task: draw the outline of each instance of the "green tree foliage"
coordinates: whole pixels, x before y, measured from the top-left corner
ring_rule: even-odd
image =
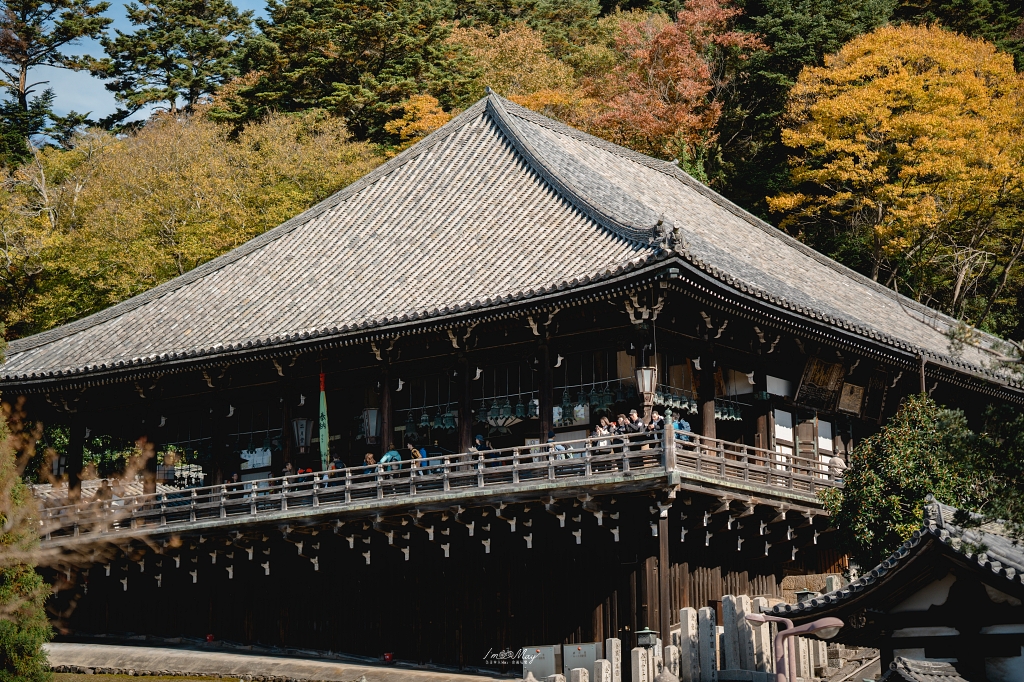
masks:
[[[1024,495],[1018,483],[1024,471],[1024,415],[1007,408],[989,408],[981,432],[971,431],[962,412],[943,408],[924,395],[907,397],[897,414],[876,434],[862,442],[852,453],[844,479],[844,487],[823,493],[823,500],[838,534],[840,546],[864,569],[876,566],[921,526],[923,507],[930,493],[939,501],[965,511],[981,513],[982,518],[1003,518],[1019,534],[1024,516]]]
[[[7,178],[5,199],[0,204],[0,223],[16,247],[9,250],[7,268],[2,269],[5,321],[17,336],[45,329],[99,310],[189,270],[284,221],[368,172],[380,161],[367,144],[351,142],[344,122],[319,110],[293,116],[276,115],[246,126],[233,138],[231,125],[214,123],[202,117],[159,116],[134,134],[117,137],[97,129],[75,139],[72,150],[45,149]]]
[[[468,67],[448,45],[453,8],[448,2],[432,0],[270,0],[267,9],[269,19],[257,21],[263,38],[250,44],[244,59],[250,71],[258,72],[253,82],[240,88],[236,93],[245,103],[230,102],[215,109],[214,115],[228,120],[261,116],[268,110],[291,112],[321,107],[345,118],[359,139],[381,140],[387,137],[383,127],[392,116],[392,107],[417,94],[431,94],[447,109],[460,106],[465,102]]]
[[[765,198],[789,187],[786,149],[781,142],[781,122],[790,90],[803,67],[820,65],[825,55],[836,51],[851,39],[884,24],[890,17],[895,0],[747,0],[739,3],[745,13],[738,19],[738,28],[757,34],[769,49],[751,53],[733,80],[734,86],[725,94],[723,112],[719,127],[721,150],[708,158],[720,160],[718,166],[708,170],[730,198],[758,214],[767,215]]]
[[[1012,59],[989,43],[931,27],[884,27],[849,42],[823,66],[804,69],[792,91],[782,140],[790,147],[793,189],[768,201],[781,218],[780,224],[817,248],[861,268],[864,273],[948,313],[983,325],[1004,306],[1004,293],[1019,285],[1022,249],[1020,211],[1024,203],[1024,114],[1024,80],[1013,68]]]
[[[26,438],[22,430],[23,423],[17,408],[5,403],[0,418],[0,682],[47,682],[51,677],[43,644],[51,639],[52,631],[43,605],[50,591],[34,567],[38,546],[37,521],[34,515],[35,503],[22,479],[23,465],[32,455],[35,432]],[[3,345],[0,341],[0,362],[3,358]]]
[[[52,118],[53,93],[49,89],[33,96],[40,83],[31,81],[31,70],[40,65],[75,70],[85,70],[91,61],[88,57],[68,55],[63,50],[78,43],[83,38],[97,38],[112,20],[101,15],[110,3],[87,0],[0,0],[0,87],[7,92],[7,100],[0,104],[0,167],[19,165],[29,157],[29,138],[43,131],[47,119]],[[78,115],[71,111],[72,118]],[[67,119],[58,121],[62,125]]]
[[[914,24],[938,24],[948,29],[973,37],[988,40],[1004,51],[1013,54],[1018,71],[1024,67],[1024,5],[1018,0],[901,0],[894,14],[894,20]]]
[[[105,37],[101,42],[108,58],[93,65],[93,74],[112,80],[105,85],[125,108],[112,117],[111,121],[122,120],[146,105],[162,103],[167,111],[176,112],[180,102],[186,112],[192,111],[203,98],[212,96],[226,81],[238,75],[237,53],[241,43],[251,34],[253,12],[241,12],[228,0],[142,0],[140,4],[132,3],[126,5],[127,16],[136,30],[128,34],[117,29],[114,37]]]

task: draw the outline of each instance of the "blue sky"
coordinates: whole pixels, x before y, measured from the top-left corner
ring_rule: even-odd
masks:
[[[56,95],[54,110],[62,116],[72,109],[80,113],[91,112],[92,119],[98,119],[115,111],[116,105],[113,94],[106,90],[102,81],[82,72],[74,72],[46,67],[37,67],[29,73],[33,82],[42,81],[49,81],[48,85],[38,87],[39,91],[46,87],[52,88]],[[115,20],[110,29],[116,28],[129,33],[132,27],[127,19],[122,2],[113,2],[106,14]],[[68,48],[65,52],[69,54],[87,54],[99,57],[104,55],[98,41],[82,41],[80,45]],[[252,10],[259,16],[264,14],[265,0],[235,0],[236,6],[243,10]]]

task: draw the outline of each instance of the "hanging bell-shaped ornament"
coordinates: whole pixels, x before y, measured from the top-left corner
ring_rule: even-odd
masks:
[[[496,399],[492,403],[492,404],[488,413],[488,418],[491,420],[497,420],[500,415],[500,409]]]
[[[520,420],[525,418],[526,414],[526,408],[522,400],[520,398],[515,406],[515,417]]]
[[[597,391],[596,386],[592,388],[589,394],[588,401],[592,408],[601,408],[601,394]]]
[[[446,427],[445,418],[442,414],[440,410],[438,410],[433,419],[433,427],[436,431],[442,429]]]
[[[501,408],[501,417],[506,420],[512,418],[512,407],[509,399],[507,397],[503,404]]]
[[[615,397],[614,399],[615,403],[619,403],[624,402],[626,398],[621,383],[615,393]]]
[[[539,401],[535,398],[528,401],[527,412],[527,416],[531,419],[535,419],[539,417]]]
[[[575,404],[581,406],[587,404],[587,400],[588,400],[586,392],[581,388],[578,394],[577,399]]]
[[[419,424],[422,428],[426,428],[430,427],[431,423],[430,417],[426,410],[422,410],[420,417]]]

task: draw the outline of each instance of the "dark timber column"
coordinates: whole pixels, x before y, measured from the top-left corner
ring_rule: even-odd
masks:
[[[541,366],[540,376],[539,409],[540,443],[545,443],[552,428],[553,408],[553,387],[552,370],[550,356],[550,347],[546,342],[539,346],[539,359]]]
[[[459,357],[457,368],[458,373],[457,382],[459,393],[458,416],[459,452],[467,452],[472,445],[472,425],[472,415],[470,373],[468,358],[463,355]]]
[[[84,415],[80,412],[70,413],[69,440],[66,455],[66,472],[68,477],[69,499],[73,502],[79,500],[81,496],[81,475],[83,467],[83,454],[86,429]]]
[[[699,401],[701,405],[702,425],[702,435],[711,438],[716,438],[715,406],[715,363],[712,350],[709,346],[702,354],[700,360],[701,364],[699,388],[700,390]]]
[[[380,401],[381,417],[381,432],[382,454],[393,448],[392,396],[390,386],[390,370],[389,363],[385,361],[382,372],[382,377]]]
[[[143,494],[152,494],[156,492],[157,474],[158,429],[159,417],[151,410],[145,414],[142,432],[139,441],[141,448],[144,466],[143,471]]]
[[[659,598],[660,605],[659,612],[660,619],[659,630],[664,646],[671,644],[670,631],[672,610],[671,605],[669,543],[669,521],[667,513],[659,519],[659,559],[658,564]]]
[[[758,367],[755,374],[755,398],[754,403],[756,415],[755,435],[756,439],[755,446],[764,449],[771,449],[771,444],[769,432],[769,413],[771,409],[771,399],[758,399],[757,395],[764,398],[768,396],[767,392],[766,373]]]

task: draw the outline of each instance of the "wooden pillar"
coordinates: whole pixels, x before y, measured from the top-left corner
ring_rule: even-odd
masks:
[[[667,515],[659,519],[659,553],[658,568],[659,590],[659,630],[664,646],[671,645],[670,632],[672,608],[670,582],[669,533],[669,520]]]
[[[546,442],[549,433],[552,429],[553,409],[553,384],[550,347],[546,342],[539,346],[539,361],[541,366],[540,370],[539,411],[540,443]]]
[[[709,349],[702,353],[698,399],[701,407],[702,423],[701,435],[711,438],[716,438],[715,403],[715,364],[713,356]]]
[[[389,365],[386,361],[383,366],[382,373],[380,401],[381,419],[381,450],[382,454],[393,448],[393,432],[392,399],[390,383],[390,369]]]
[[[84,416],[80,411],[70,414],[69,439],[66,454],[65,468],[68,478],[69,500],[73,502],[79,500],[81,496],[81,477],[83,466],[83,455],[86,429]]]
[[[143,460],[143,494],[152,494],[156,492],[157,474],[158,433],[159,417],[154,410],[149,410],[145,415],[142,432],[138,440],[141,446]]]
[[[223,415],[226,414],[227,408],[221,399],[222,393],[215,389],[210,401],[210,415],[211,469],[204,481],[204,485],[215,485],[223,483],[226,477],[224,472],[227,445],[225,437],[226,432]]]
[[[468,358],[460,355],[458,362],[458,384],[459,393],[458,414],[459,452],[467,452],[472,445],[473,441],[472,428],[473,424],[471,394],[471,373]]]

